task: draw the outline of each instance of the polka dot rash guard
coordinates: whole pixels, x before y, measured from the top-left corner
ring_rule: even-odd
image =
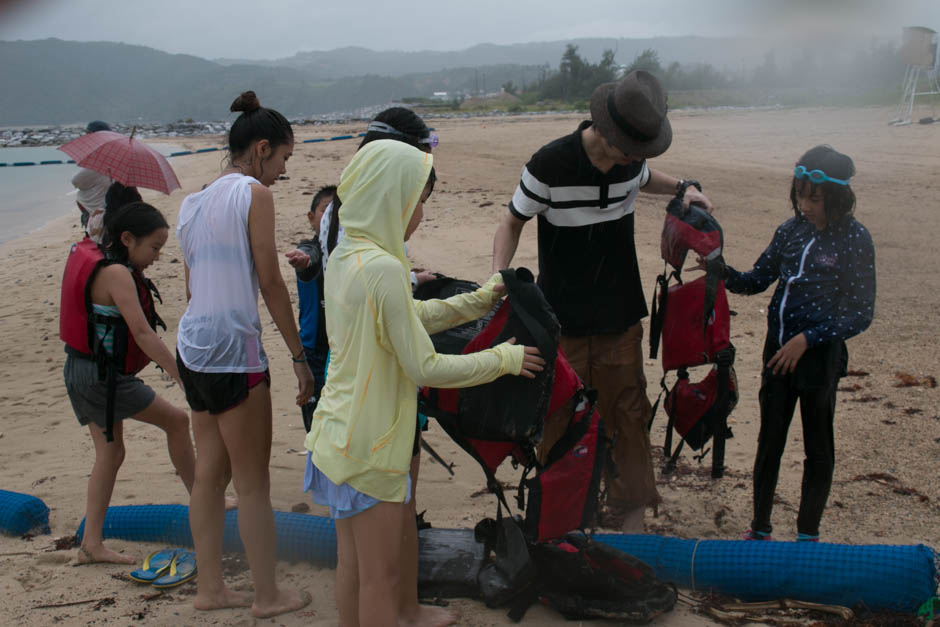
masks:
[[[759,257],[752,270],[741,273],[728,266],[724,284],[732,293],[759,294],[777,280],[777,286],[768,309],[768,333],[782,345],[799,333],[804,333],[809,347],[833,340],[845,340],[862,332],[869,326],[873,318],[876,284],[874,247],[870,234],[864,226],[851,217],[820,231],[802,217],[793,217],[778,227],[769,246]]]

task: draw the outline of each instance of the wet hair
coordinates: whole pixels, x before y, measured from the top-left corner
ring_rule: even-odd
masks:
[[[853,215],[856,199],[854,192],[849,185],[842,185],[828,181],[813,183],[807,178],[799,180],[794,176],[791,181],[790,198],[795,215],[799,218],[798,196],[801,191],[806,195],[813,195],[820,189],[823,195],[825,213],[828,224],[836,224]],[[849,180],[856,172],[854,164],[851,158],[837,151],[828,145],[819,145],[805,152],[795,165],[805,167],[807,171],[821,170],[829,177],[842,180]]]
[[[101,131],[110,131],[111,127],[105,122],[100,120],[95,120],[88,123],[86,127],[86,132],[91,133]]]
[[[359,146],[361,148],[370,142],[382,139],[389,139],[403,142],[413,146],[425,152],[431,152],[430,144],[419,142],[423,139],[427,139],[430,135],[430,130],[421,118],[411,110],[403,107],[393,107],[382,111],[372,121],[386,124],[402,134],[398,134],[372,130],[367,132]]]
[[[250,147],[252,143],[263,139],[268,141],[272,149],[285,144],[292,142],[294,137],[292,128],[286,118],[276,110],[262,107],[254,91],[245,91],[230,105],[230,111],[241,113],[230,128],[228,139],[228,146],[230,155],[236,158],[242,154]]]
[[[309,211],[311,212],[315,212],[316,208],[325,197],[331,197],[336,198],[337,189],[335,185],[327,185],[322,187],[317,191],[312,200]]]
[[[106,211],[104,219],[104,235],[102,245],[108,257],[124,263],[128,262],[128,251],[125,245],[121,240],[121,235],[125,232],[129,232],[137,238],[145,237],[157,230],[170,227],[161,212],[151,205],[139,201],[126,204],[112,211]]]
[[[113,182],[106,192],[105,201],[105,205],[106,217],[108,212],[112,212],[120,208],[129,203],[142,201],[142,197],[136,187],[130,186],[125,186],[119,182]]]

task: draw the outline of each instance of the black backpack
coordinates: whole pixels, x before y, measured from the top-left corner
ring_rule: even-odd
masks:
[[[558,347],[560,325],[529,270],[521,268],[502,272],[508,295],[481,331],[457,353],[468,353],[486,349],[513,336],[521,345],[538,345],[547,367],[533,379],[514,376],[506,376],[484,385],[461,389],[423,388],[418,409],[427,416],[433,416],[452,439],[479,462],[486,476],[488,489],[497,496],[499,512],[512,510],[495,475],[497,468],[507,457],[524,468],[516,497],[519,510],[525,512],[525,534],[531,542],[553,539],[573,530],[593,528],[601,477],[610,461],[609,446],[603,423],[595,407],[597,394],[585,387]],[[547,459],[540,464],[535,451],[547,419],[564,426],[563,434],[550,450]],[[418,296],[442,297],[439,287],[447,288],[464,282],[449,279],[421,292]],[[442,345],[451,343],[454,337],[442,338],[437,335]]]
[[[461,353],[466,345],[488,324],[495,314],[496,306],[491,311],[481,318],[435,334],[430,337],[437,353],[457,355]],[[459,294],[472,292],[482,287],[475,282],[453,278],[435,272],[436,278],[421,284],[415,289],[413,294],[414,298],[420,300],[445,299]]]
[[[506,517],[495,520],[486,519],[477,525],[475,532],[477,539],[484,543],[485,563],[477,577],[480,592],[488,607],[509,607],[508,617],[516,623],[521,620],[530,606],[537,601],[555,609],[567,619],[613,618],[636,623],[644,623],[673,608],[677,600],[677,591],[673,585],[659,581],[650,566],[635,557],[579,533],[571,533],[551,541],[538,543],[527,542],[516,520]]]
[[[560,325],[528,268],[501,271],[510,297],[500,304],[487,322],[457,353],[470,353],[490,348],[515,336],[517,344],[539,346],[546,367],[533,379],[505,376],[483,385],[460,389],[425,389],[421,398],[421,413],[437,418],[452,437],[535,444],[541,436],[544,419],[548,411],[554,382],[554,364],[560,337]],[[445,339],[436,334],[440,345],[456,343],[464,332],[451,329]]]

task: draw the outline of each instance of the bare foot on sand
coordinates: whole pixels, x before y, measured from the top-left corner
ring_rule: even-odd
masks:
[[[135,557],[121,554],[107,548],[103,544],[90,549],[83,545],[79,547],[76,563],[80,565],[99,563],[105,563],[124,564],[129,565],[136,564],[137,560]]]
[[[221,591],[215,594],[207,594],[199,593],[198,591],[193,603],[195,609],[205,611],[228,608],[249,607],[252,605],[252,597],[248,594],[233,591],[224,587]]]
[[[225,496],[224,503],[225,501],[225,510],[237,509],[239,505],[239,501],[237,496]]]
[[[311,595],[305,591],[284,592],[282,589],[279,593],[277,600],[273,603],[269,605],[259,605],[256,601],[252,606],[252,615],[257,618],[267,618],[299,610],[309,604],[312,600]]]
[[[621,526],[622,532],[626,534],[643,534],[645,530],[644,520],[646,507],[634,507],[626,510],[624,515],[623,522]]]
[[[399,627],[443,627],[456,624],[458,618],[456,614],[444,608],[436,606],[419,605],[416,613],[412,617],[399,617]]]

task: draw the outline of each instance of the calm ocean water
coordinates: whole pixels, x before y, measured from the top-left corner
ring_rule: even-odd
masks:
[[[79,211],[76,205],[74,189],[70,181],[78,169],[74,164],[12,167],[0,167],[0,244],[35,230],[52,220],[64,215],[73,213],[77,224],[79,220]],[[68,160],[69,156],[53,147],[31,147],[27,148],[0,148],[0,163],[27,162],[38,162],[46,160]],[[182,150],[179,146],[154,142],[153,146],[163,154],[167,155],[171,152]]]

